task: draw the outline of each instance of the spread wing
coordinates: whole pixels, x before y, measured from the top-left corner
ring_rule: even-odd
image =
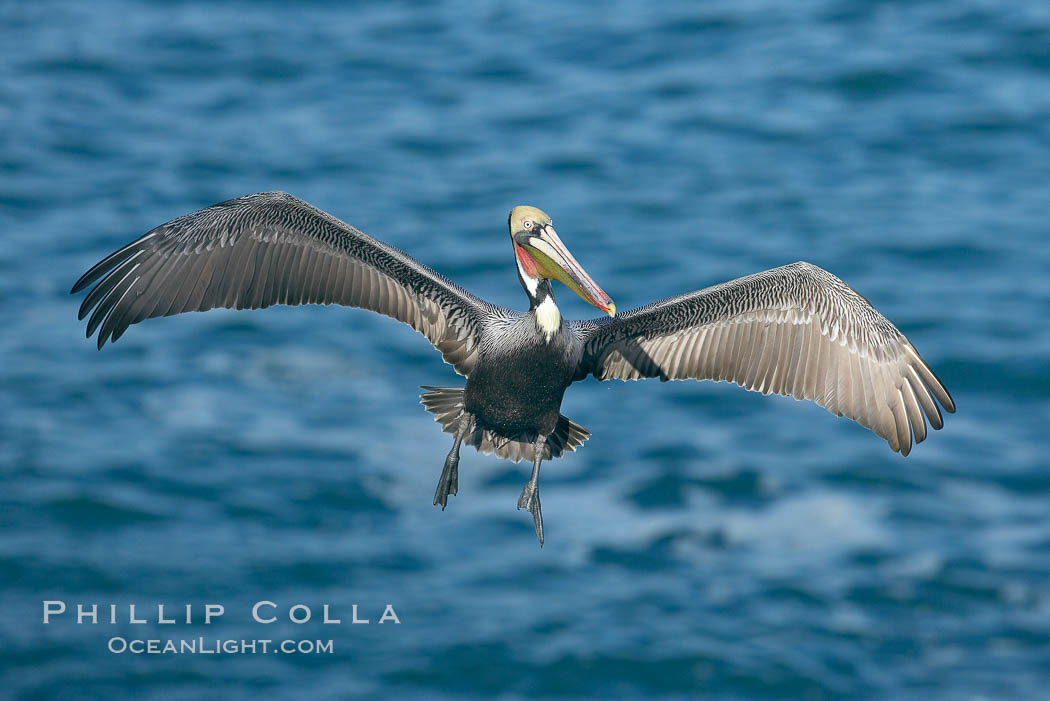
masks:
[[[373,238],[300,199],[283,192],[267,192],[236,198],[177,218],[158,227],[96,264],[71,288],[74,294],[97,282],[80,306],[79,319],[91,314],[86,330],[89,337],[98,329],[98,349],[108,340],[116,341],[130,325],[150,318],[215,308],[252,309],[273,305],[336,304],[367,309],[395,318],[421,332],[461,374],[468,374],[475,363],[482,318],[496,308],[477,298],[403,252]]]
[[[913,441],[920,442],[926,438],[926,417],[935,430],[944,426],[937,402],[952,414],[956,408],[948,392],[905,336],[846,283],[819,267],[802,261],[655,303],[609,319],[581,322],[579,330],[586,340],[578,380],[591,373],[599,380],[611,378],[630,380],[651,377],[672,380],[692,378],[734,382],[750,390],[812,400],[837,415],[849,417],[886,439],[893,450],[908,455]]]

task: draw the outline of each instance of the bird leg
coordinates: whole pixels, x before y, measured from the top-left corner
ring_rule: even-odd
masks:
[[[518,509],[526,508],[533,514],[534,526],[541,548],[544,542],[544,533],[540,499],[538,489],[538,475],[545,445],[546,437],[539,437],[534,445],[534,462],[531,475],[522,492],[518,502]]]
[[[443,511],[446,507],[449,494],[456,495],[458,491],[458,463],[460,458],[459,453],[462,442],[468,431],[470,421],[465,413],[460,419],[456,432],[453,446],[445,460],[444,467],[435,492],[433,504],[441,506]]]

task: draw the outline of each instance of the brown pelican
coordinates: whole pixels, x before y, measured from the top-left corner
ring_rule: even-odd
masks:
[[[99,262],[77,281],[70,293],[77,293],[97,282],[79,309],[80,320],[89,314],[87,337],[98,331],[98,349],[144,319],[215,308],[262,308],[277,304],[333,304],[369,309],[402,321],[423,334],[466,381],[464,388],[423,387],[422,403],[454,438],[432,502],[445,508],[449,494],[457,494],[459,453],[462,444],[515,461],[530,459],[533,470],[517,504],[531,511],[540,545],[544,538],[538,483],[540,464],[581,446],[590,432],[559,413],[564,393],[572,382],[586,378],[631,380],[646,378],[732,381],[750,390],[812,400],[838,416],[847,416],[876,433],[904,456],[927,436],[926,419],[937,430],[944,425],[937,403],[950,413],[956,409],[947,390],[904,335],[845,282],[817,266],[802,261],[668,299],[618,315],[612,301],[585,272],[558,237],[547,214],[534,207],[517,206],[510,213],[509,230],[520,282],[531,302],[528,313],[514,312],[483,301],[407,255],[285,192],[268,192],[236,198],[177,218],[158,227]],[[589,321],[564,321],[554,300],[551,280],[557,280],[609,316]]]

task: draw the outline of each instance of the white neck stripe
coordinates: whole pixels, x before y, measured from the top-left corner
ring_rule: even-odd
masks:
[[[560,311],[557,306],[552,297],[548,296],[543,301],[535,310],[537,325],[543,333],[548,343],[560,328],[561,324],[561,318]]]
[[[516,258],[516,263],[521,277],[525,282],[531,297],[535,298],[538,288],[539,280],[528,275],[525,271],[520,261]]]

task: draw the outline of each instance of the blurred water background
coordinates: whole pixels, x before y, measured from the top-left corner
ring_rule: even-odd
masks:
[[[0,4],[0,596],[0,689],[12,698],[791,698],[1045,699],[1050,682],[1050,327],[1050,5],[1043,1],[910,2],[728,0],[710,3],[531,3],[9,2]],[[464,452],[459,493],[444,513],[430,505],[449,439],[417,403],[418,386],[462,383],[420,336],[390,320],[357,310],[319,307],[197,314],[143,323],[98,354],[78,321],[70,284],[105,254],[167,219],[233,196],[283,188],[415,256],[491,302],[523,307],[504,224],[513,204],[532,203],[551,213],[565,242],[622,309],[804,258],[832,271],[863,293],[911,339],[953,393],[960,411],[904,460],[872,434],[815,406],[712,383],[594,383],[573,386],[562,411],[594,432],[584,449],[543,468],[547,547],[538,548],[528,515],[513,508],[528,468]],[[213,626],[41,623],[43,599],[150,607],[224,603],[227,614]],[[107,652],[112,635],[144,638],[333,639],[332,655],[132,655]],[[282,621],[265,627],[249,620],[250,604],[278,602]],[[562,287],[558,299],[568,317],[596,314]],[[294,603],[312,606],[316,620],[295,627],[284,616]],[[376,624],[385,603],[393,603],[402,624]],[[318,624],[324,602],[345,624]],[[348,625],[352,603],[372,625]]]

